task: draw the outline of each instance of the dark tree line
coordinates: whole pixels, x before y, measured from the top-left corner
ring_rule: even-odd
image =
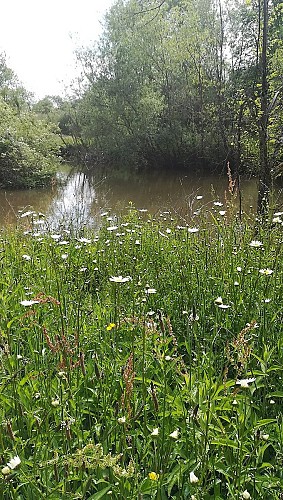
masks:
[[[235,173],[248,172],[259,175],[260,200],[267,199],[272,173],[279,176],[282,170],[283,150],[282,110],[283,40],[282,4],[276,0],[245,0],[224,3],[219,0],[118,0],[107,14],[103,34],[96,46],[79,51],[77,55],[83,69],[83,77],[75,104],[78,139],[97,158],[107,159],[111,162],[133,165],[178,168],[214,168],[219,171],[224,170],[228,162]]]

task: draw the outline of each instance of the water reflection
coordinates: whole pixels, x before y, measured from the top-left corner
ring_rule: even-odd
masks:
[[[214,200],[225,202],[228,187],[227,178],[210,175],[200,176],[175,172],[157,172],[138,174],[134,172],[125,176],[99,174],[90,175],[80,172],[72,172],[65,176],[65,182],[61,185],[47,189],[15,191],[0,191],[0,225],[15,224],[20,210],[32,209],[45,214],[49,225],[54,227],[67,221],[79,226],[86,224],[94,226],[97,222],[97,216],[101,211],[110,210],[117,213],[121,211],[131,202],[138,209],[145,208],[153,214],[163,210],[172,210],[189,217],[195,209],[196,205],[205,205]],[[243,210],[247,211],[255,209],[257,189],[255,179],[242,181]]]

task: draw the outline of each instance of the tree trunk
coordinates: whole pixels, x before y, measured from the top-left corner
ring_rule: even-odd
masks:
[[[268,82],[267,77],[268,73],[267,62],[268,27],[268,0],[262,0],[263,27],[262,28],[262,45],[260,66],[261,70],[261,114],[259,120],[259,148],[260,156],[259,175],[258,198],[257,210],[260,215],[264,216],[268,210],[269,196],[271,185],[271,172],[269,163],[267,142],[268,138],[268,120],[269,116],[268,109]],[[259,1],[259,8],[261,11],[261,1]]]

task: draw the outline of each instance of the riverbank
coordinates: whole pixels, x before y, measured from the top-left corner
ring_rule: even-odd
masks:
[[[152,498],[198,499],[263,498],[278,499],[282,490],[282,325],[281,298],[283,289],[282,258],[282,214],[274,213],[270,222],[255,229],[253,217],[237,220],[231,207],[216,200],[210,208],[202,207],[190,222],[182,221],[167,210],[155,217],[130,205],[121,219],[108,213],[101,214],[102,226],[96,234],[90,229],[51,231],[41,231],[42,217],[33,218],[30,212],[22,213],[18,229],[1,233],[2,295],[1,310],[1,419],[3,426],[1,442],[2,470],[0,492],[1,498],[111,498],[115,499]]]

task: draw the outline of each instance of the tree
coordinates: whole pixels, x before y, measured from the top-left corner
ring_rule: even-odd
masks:
[[[79,117],[84,137],[92,145],[117,158],[134,157],[147,163],[176,166],[190,163],[214,161],[221,156],[225,157],[225,133],[223,95],[223,32],[218,11],[212,0],[156,1],[140,2],[136,0],[118,2],[107,15],[104,36],[93,50],[87,49],[79,54],[86,80],[86,88],[79,106]],[[214,112],[217,105],[222,112]],[[219,122],[222,127],[219,134]]]
[[[242,170],[259,176],[259,208],[267,197],[270,185],[271,159],[279,165],[282,158],[282,120],[281,101],[283,54],[282,3],[273,0],[268,17],[267,0],[234,0],[224,5],[220,0],[120,0],[107,13],[104,34],[94,48],[83,49],[78,55],[83,67],[84,86],[76,105],[76,121],[85,145],[103,157],[122,162],[174,167],[213,166],[221,170],[228,161],[238,175]],[[267,35],[269,22],[269,42]]]
[[[1,117],[0,126],[0,187],[32,187],[46,185],[54,176],[56,167],[59,163],[59,142],[56,127],[40,120],[30,109],[29,94],[19,83],[13,71],[7,67],[3,54],[0,58],[0,113]]]
[[[269,199],[269,193],[271,186],[271,173],[268,156],[268,122],[269,118],[268,107],[268,65],[267,61],[268,41],[268,0],[259,0],[259,20],[263,15],[262,30],[258,29],[260,34],[262,31],[261,41],[260,72],[261,72],[261,111],[259,121],[259,138],[260,160],[259,177],[258,200],[258,213],[263,215],[267,212]]]

